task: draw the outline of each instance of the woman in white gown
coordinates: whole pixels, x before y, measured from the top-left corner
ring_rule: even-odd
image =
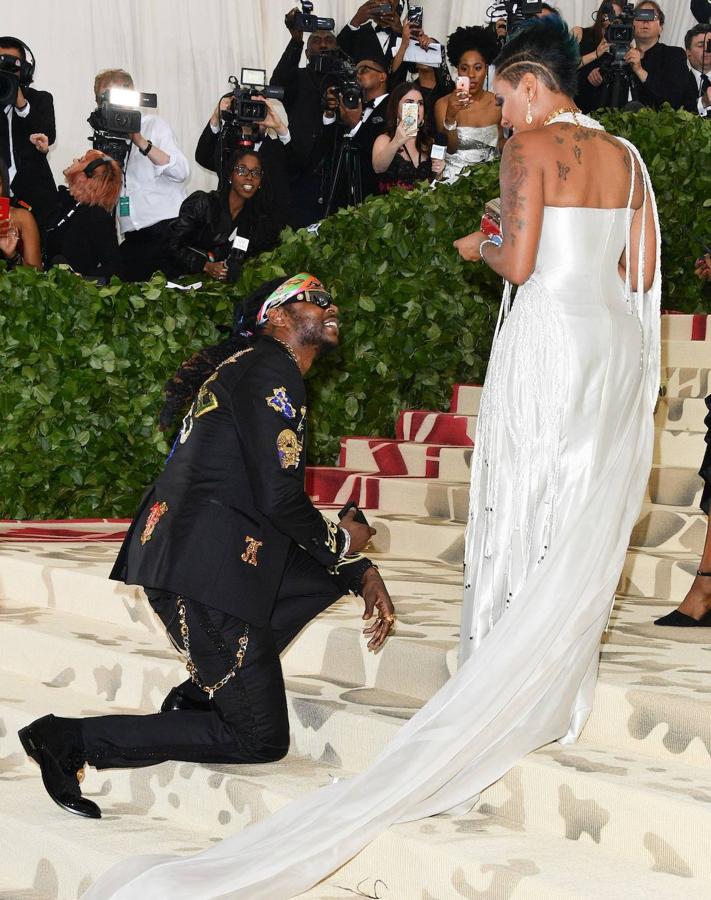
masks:
[[[389,825],[464,807],[527,753],[554,740],[576,739],[589,713],[597,668],[599,641],[609,615],[632,527],[641,507],[652,457],[653,413],[659,378],[659,234],[651,184],[637,151],[576,111],[572,100],[577,70],[577,45],[561,21],[550,16],[523,28],[501,52],[495,82],[504,120],[517,133],[504,150],[501,172],[503,244],[498,248],[478,232],[456,242],[464,258],[485,262],[519,288],[512,308],[507,288],[485,386],[475,448],[465,566],[460,670],[406,725],[364,773],[328,786],[194,857],[136,857],[111,868],[85,895],[90,900],[174,900],[288,898],[308,889],[348,860]]]

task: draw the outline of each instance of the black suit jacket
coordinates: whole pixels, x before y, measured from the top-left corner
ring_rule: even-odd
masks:
[[[684,109],[699,116],[698,104],[699,96],[699,88],[697,84],[696,79],[692,72],[688,70],[687,79],[684,96]],[[708,109],[705,114],[708,116],[710,111]]]
[[[110,577],[125,583],[166,590],[219,609],[257,626],[269,621],[291,546],[297,543],[326,568],[333,568],[342,590],[356,589],[369,562],[360,556],[338,564],[345,540],[342,532],[314,507],[304,490],[305,450],[307,438],[305,385],[299,369],[280,344],[264,336],[252,347],[230,358],[207,380],[185,418],[172,454],[160,476],[148,490],[125,539]]]
[[[383,51],[382,45],[375,27],[372,22],[368,22],[355,31],[347,24],[337,36],[337,45],[356,63],[368,59],[378,62],[389,71],[392,65],[393,57],[392,53],[386,55]],[[392,38],[392,32],[389,33]]]
[[[56,132],[53,99],[50,93],[28,88],[22,90],[31,108],[26,118],[21,117],[12,109],[12,137],[14,161],[17,171],[11,185],[14,197],[29,204],[39,223],[43,224],[47,217],[52,211],[56,202],[56,187],[46,154],[36,149],[29,139],[31,134],[42,133],[47,135],[50,146],[56,141]],[[9,146],[8,121],[4,113],[0,113],[0,152],[9,166]]]
[[[711,0],[691,0],[690,10],[699,23],[706,24],[711,22]]]
[[[689,73],[686,54],[682,48],[664,44],[660,42],[645,52],[642,62],[642,66],[648,74],[647,80],[643,83],[632,77],[636,85],[636,98],[646,106],[658,109],[667,101],[673,108],[683,108],[688,97],[688,81]]]
[[[352,141],[353,146],[358,148],[360,156],[360,166],[364,198],[378,193],[378,178],[373,168],[372,157],[373,148],[376,138],[385,131],[385,114],[388,103],[388,96],[386,95],[359,129]]]
[[[298,172],[310,163],[323,129],[321,86],[322,78],[308,68],[300,68],[299,64],[303,50],[303,43],[292,39],[287,46],[270,79],[270,84],[283,87],[285,93],[283,103],[289,117],[289,127],[294,145],[292,149],[296,156],[294,160],[294,170]]]

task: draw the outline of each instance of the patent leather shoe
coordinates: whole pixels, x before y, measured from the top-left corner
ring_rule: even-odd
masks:
[[[40,768],[43,784],[51,799],[59,806],[67,811],[80,816],[97,819],[101,817],[101,810],[94,802],[82,796],[80,789],[77,768],[72,768],[68,761],[67,748],[59,731],[54,728],[55,718],[52,714],[37,720],[19,731],[18,736],[28,756],[34,760]],[[77,748],[76,753],[82,752]]]
[[[182,710],[203,711],[207,712],[212,710],[212,704],[206,695],[204,700],[197,700],[188,696],[182,691],[180,687],[175,687],[168,693],[161,706],[161,712],[165,712]]]
[[[670,613],[654,621],[654,625],[665,627],[711,627],[711,611],[708,612],[699,620],[685,614],[676,609]]]

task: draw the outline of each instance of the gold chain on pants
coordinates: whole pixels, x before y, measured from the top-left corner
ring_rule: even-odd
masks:
[[[227,683],[233,677],[242,666],[249,640],[249,624],[245,623],[244,632],[238,641],[238,646],[235,663],[231,669],[225,676],[212,686],[207,686],[202,683],[191,655],[189,633],[186,618],[184,598],[178,594],[177,599],[177,606],[180,622],[180,630],[186,656],[186,667],[192,681],[203,691],[208,694],[211,701],[215,693]]]

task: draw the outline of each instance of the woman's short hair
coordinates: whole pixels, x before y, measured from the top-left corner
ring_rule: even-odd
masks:
[[[99,72],[95,78],[94,85],[94,94],[98,105],[101,101],[102,95],[110,85],[121,87],[134,90],[134,83],[132,77],[127,71],[118,68],[116,69],[107,69]]]
[[[490,29],[478,26],[458,27],[447,39],[447,55],[451,66],[458,67],[461,58],[467,51],[477,51],[488,65],[492,63],[498,51],[498,44]]]
[[[389,94],[385,115],[385,132],[390,138],[394,137],[398,124],[400,103],[405,96],[412,92],[418,93],[424,102],[424,96],[419,88],[411,83],[403,82],[395,87]],[[416,139],[417,150],[422,151],[429,148],[431,142],[426,115],[419,129]]]
[[[98,206],[110,213],[116,205],[122,186],[122,169],[115,160],[93,148],[66,170],[65,177],[72,196],[81,203],[90,206]],[[95,160],[103,160],[104,164],[94,168],[89,178],[85,173],[86,168]]]
[[[497,76],[517,86],[524,74],[533,73],[551,90],[572,96],[577,92],[580,53],[577,40],[564,21],[557,14],[540,18],[532,18],[524,22],[504,47],[494,62]]]

